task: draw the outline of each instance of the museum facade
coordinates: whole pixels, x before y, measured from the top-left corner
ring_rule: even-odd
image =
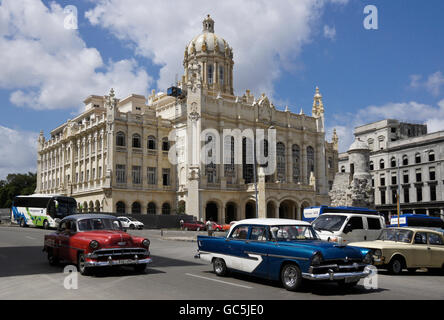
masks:
[[[331,203],[328,194],[338,167],[338,138],[334,132],[332,142],[325,141],[324,110],[322,96],[316,87],[311,115],[293,113],[287,108],[279,111],[264,93],[257,98],[247,90],[242,96],[235,96],[233,88],[233,51],[226,41],[214,33],[214,21],[208,15],[203,22],[203,31],[190,41],[184,52],[184,73],[180,80],[165,93],[152,92],[148,97],[133,94],[123,99],[117,99],[113,90],[106,96],[90,96],[86,99],[84,112],[51,131],[51,138],[46,140],[42,131],[39,137],[38,150],[38,177],[36,193],[71,195],[76,199],[82,212],[109,212],[147,214],[167,214],[186,213],[200,220],[210,219],[223,223],[250,217],[273,217],[300,218],[304,207]],[[270,161],[276,165],[273,171],[266,170],[269,163],[259,164],[255,155],[259,148],[265,156],[270,151]],[[258,142],[257,132],[262,130],[266,137]],[[241,135],[226,135],[230,130]]]

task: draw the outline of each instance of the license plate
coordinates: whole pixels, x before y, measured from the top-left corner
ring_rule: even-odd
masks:
[[[134,263],[134,260],[128,259],[124,259],[126,260],[115,260],[114,263],[115,264],[119,265],[130,264]]]

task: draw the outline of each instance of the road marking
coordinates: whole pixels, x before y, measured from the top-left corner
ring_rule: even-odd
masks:
[[[37,239],[29,236],[27,236],[25,237],[32,240],[36,240]]]
[[[196,275],[188,273],[186,273],[186,275],[194,277],[208,280],[225,284],[235,286],[244,288],[249,289],[253,289],[253,287],[251,287],[243,285],[232,283],[220,280],[210,278]]]

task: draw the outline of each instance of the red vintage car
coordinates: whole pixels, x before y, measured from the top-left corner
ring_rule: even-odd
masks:
[[[140,272],[144,271],[147,265],[152,262],[149,251],[150,241],[145,238],[132,236],[123,231],[120,221],[115,217],[110,215],[96,214],[80,214],[66,217],[60,221],[57,232],[45,236],[44,241],[44,249],[47,253],[48,260],[51,265],[55,265],[62,261],[76,264],[80,273],[84,275],[88,274],[93,267],[132,265],[136,271]]]
[[[195,220],[196,221],[188,221],[183,223],[182,228],[182,229],[186,230],[197,231],[202,231],[206,230],[206,226],[204,222],[199,221]]]

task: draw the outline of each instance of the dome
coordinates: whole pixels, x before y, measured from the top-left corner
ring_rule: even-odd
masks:
[[[358,138],[357,137],[350,147],[348,151],[361,150],[369,150],[369,147],[367,143],[363,141]]]
[[[206,18],[203,22],[203,29],[202,33],[193,38],[190,42],[187,47],[186,54],[190,55],[194,53],[213,52],[219,53],[225,55],[226,50],[230,48],[228,44],[222,37],[217,36],[214,32],[214,20],[208,14]]]

